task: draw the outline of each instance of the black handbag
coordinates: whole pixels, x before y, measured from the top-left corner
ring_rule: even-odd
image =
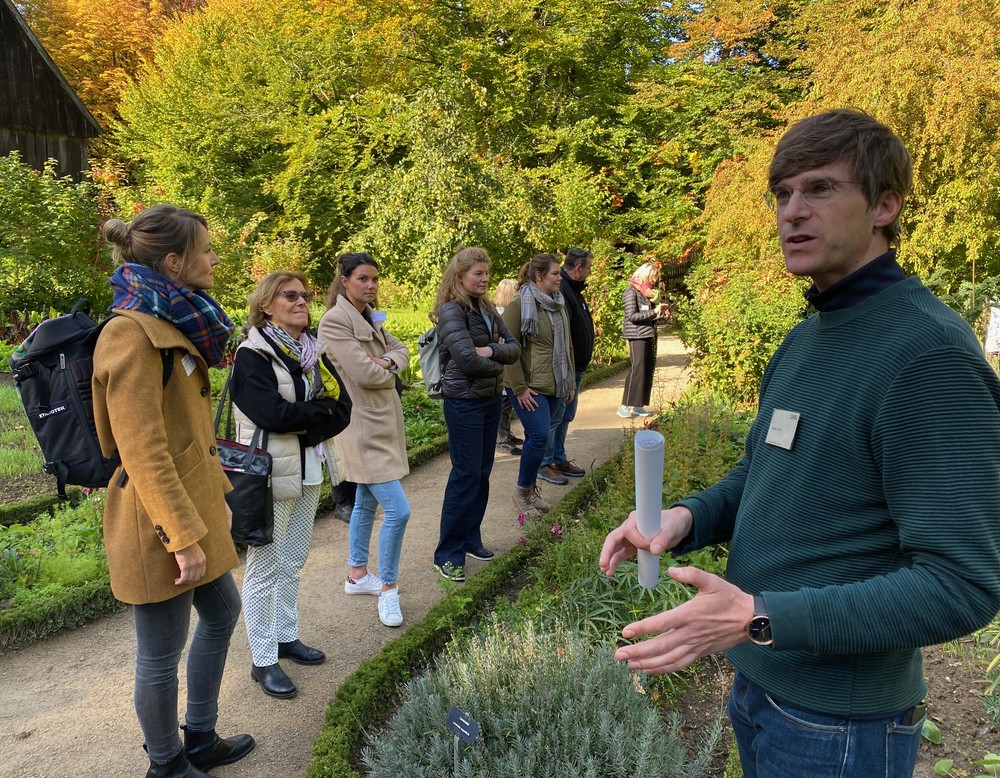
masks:
[[[229,396],[231,373],[227,377],[220,397],[215,419],[215,431],[217,438],[217,448],[222,466],[234,489],[225,496],[233,515],[231,532],[234,541],[250,546],[260,546],[270,544],[273,540],[274,508],[271,480],[272,457],[266,450],[268,434],[265,430],[261,441],[262,428],[255,428],[250,444],[245,445],[232,441],[232,411]],[[219,437],[219,428],[223,407],[227,408],[225,437]]]

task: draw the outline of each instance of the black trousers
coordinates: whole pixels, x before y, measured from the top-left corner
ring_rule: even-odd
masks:
[[[649,404],[651,395],[656,359],[656,339],[637,339],[628,341],[630,352],[630,364],[624,387],[622,405],[629,406],[645,406]]]

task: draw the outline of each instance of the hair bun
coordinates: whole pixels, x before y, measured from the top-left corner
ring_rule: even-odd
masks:
[[[128,243],[130,235],[130,227],[121,220],[112,218],[103,223],[100,230],[103,237],[108,242],[118,246],[122,246]]]

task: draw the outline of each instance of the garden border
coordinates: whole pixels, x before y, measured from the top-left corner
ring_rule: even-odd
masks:
[[[551,542],[548,526],[552,519],[569,518],[585,508],[601,491],[611,473],[620,466],[625,450],[624,442],[620,450],[577,485],[556,504],[542,522],[537,522],[526,535],[526,543],[514,546],[451,592],[402,635],[384,646],[379,653],[364,662],[346,678],[327,707],[326,723],[315,739],[306,778],[361,778],[351,764],[360,754],[365,726],[380,721],[395,704],[402,684],[409,679],[414,670],[445,647],[458,627],[465,627],[490,606],[509,585]]]

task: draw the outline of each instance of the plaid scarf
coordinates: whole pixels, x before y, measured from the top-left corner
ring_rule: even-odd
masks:
[[[559,290],[550,296],[541,292],[532,281],[519,288],[519,296],[521,311],[521,321],[520,332],[525,339],[535,336],[539,331],[538,308],[545,310],[551,322],[553,334],[552,354],[556,397],[566,397],[571,387],[575,388],[575,373],[569,357],[568,333],[566,326],[566,320],[563,315],[564,299]]]
[[[190,340],[209,366],[216,366],[222,362],[226,346],[235,327],[221,306],[204,290],[192,290],[178,285],[170,279],[141,264],[125,263],[117,269],[110,279],[113,295],[111,310],[135,310],[172,323]]]

